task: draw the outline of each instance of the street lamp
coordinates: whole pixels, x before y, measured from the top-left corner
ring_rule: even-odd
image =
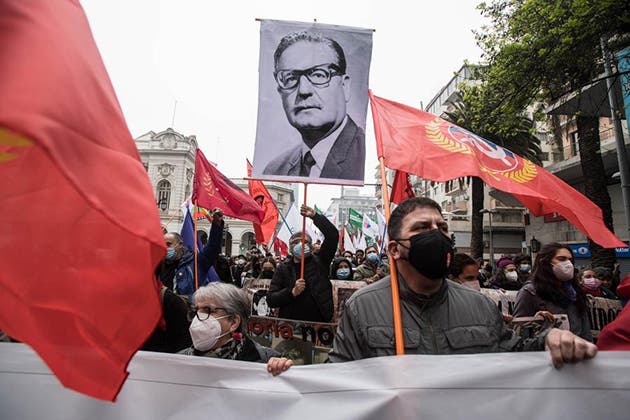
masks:
[[[495,211],[491,209],[487,209],[483,208],[478,212],[482,214],[488,213],[489,219],[489,261],[491,266],[494,267],[494,251],[493,240],[492,219],[492,215]]]

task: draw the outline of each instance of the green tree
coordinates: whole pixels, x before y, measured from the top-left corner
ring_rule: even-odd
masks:
[[[630,8],[627,1],[613,0],[495,0],[490,3],[481,3],[479,8],[492,22],[477,33],[477,39],[484,52],[489,65],[484,77],[490,96],[497,98],[496,108],[490,110],[490,116],[497,116],[519,110],[537,101],[552,102],[563,95],[584,86],[602,73],[600,38],[623,44],[627,43],[627,35],[630,31]],[[578,113],[573,116],[577,126],[580,159],[584,182],[585,195],[602,209],[605,224],[609,229],[613,229],[611,201],[607,189],[607,181],[601,156],[599,132],[599,118]],[[589,239],[594,265],[612,266],[615,261],[614,249],[604,250]]]
[[[524,109],[517,113],[490,116],[489,110],[493,108],[492,97],[487,95],[485,84],[470,86],[462,86],[458,95],[451,105],[450,111],[445,112],[445,119],[517,154],[539,164],[540,146],[540,141],[535,134],[535,122],[531,119],[524,115]],[[483,207],[485,183],[477,177],[472,177],[471,250],[472,258],[480,258],[483,254],[483,215],[479,212]]]

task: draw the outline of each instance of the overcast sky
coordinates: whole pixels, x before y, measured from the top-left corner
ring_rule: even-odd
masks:
[[[246,175],[245,158],[253,158],[256,124],[258,92],[259,28],[258,18],[326,23],[374,29],[370,87],[376,95],[417,107],[428,102],[450,79],[466,60],[474,63],[481,56],[471,31],[485,23],[475,5],[479,0],[405,1],[294,1],[252,1],[214,2],[203,0],[82,0],[96,41],[117,94],[132,135],[137,137],[151,130],[157,132],[171,127],[185,135],[196,135],[199,145],[207,157],[217,163],[220,170],[229,177],[242,178]],[[366,141],[367,154],[365,183],[373,183],[377,162],[371,116],[368,106]],[[331,197],[339,196],[340,187],[312,185],[308,189],[308,202],[326,208]],[[374,187],[364,187],[362,194],[373,194]],[[173,113],[176,100],[177,105],[173,124]]]

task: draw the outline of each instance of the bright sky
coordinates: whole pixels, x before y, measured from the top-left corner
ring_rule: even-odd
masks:
[[[326,23],[374,29],[370,87],[376,95],[417,107],[428,102],[450,79],[466,60],[474,63],[481,56],[471,31],[485,23],[476,7],[478,0],[403,1],[361,0],[304,2],[272,0],[247,0],[228,2],[213,2],[204,0],[81,0],[132,134],[137,137],[151,130],[158,132],[171,127],[185,135],[196,135],[199,145],[208,158],[218,163],[218,168],[228,177],[241,178],[246,175],[245,158],[253,159],[256,126],[258,91],[259,27],[258,18]],[[340,195],[340,187],[309,185],[307,202],[326,209],[330,198]],[[368,105],[366,183],[373,183],[377,164],[372,122]],[[363,187],[362,194],[374,194],[374,187]],[[175,102],[177,111],[172,125]]]

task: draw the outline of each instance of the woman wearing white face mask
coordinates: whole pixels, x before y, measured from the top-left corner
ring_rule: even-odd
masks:
[[[523,285],[520,281],[516,264],[508,257],[502,257],[497,264],[497,273],[490,281],[491,287],[497,289],[518,291]]]
[[[268,371],[274,375],[278,374],[288,369],[292,364],[291,360],[279,357],[276,351],[259,345],[248,337],[245,330],[248,318],[251,312],[249,299],[246,292],[231,284],[219,283],[211,283],[195,291],[193,298],[193,302],[196,311],[190,326],[190,332],[193,344],[190,348],[183,350],[180,354],[246,361],[267,363]]]
[[[584,339],[592,341],[592,337],[588,315],[586,297],[579,286],[573,263],[573,256],[570,249],[558,243],[551,243],[544,246],[537,255],[532,274],[529,280],[518,293],[513,316],[518,317],[533,316],[540,311],[547,311],[553,314],[565,314],[569,317],[570,331]]]
[[[581,270],[578,277],[580,286],[585,294],[590,295],[596,297],[603,297],[609,299],[618,299],[616,295],[611,291],[602,285],[602,282],[597,275],[595,271],[589,268],[586,268]]]

